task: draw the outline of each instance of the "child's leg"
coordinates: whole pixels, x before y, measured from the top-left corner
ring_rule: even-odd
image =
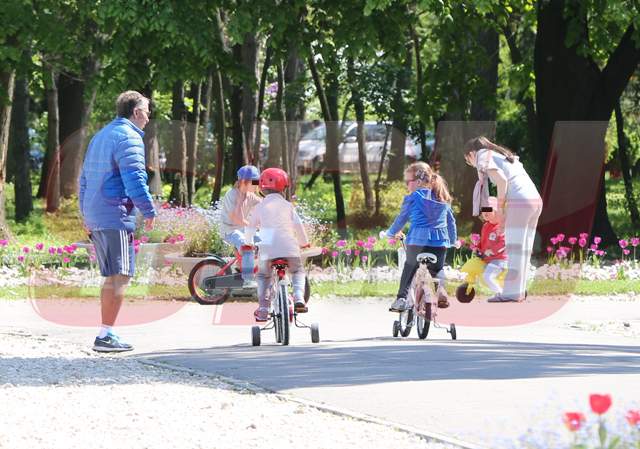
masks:
[[[432,278],[435,282],[435,286],[438,298],[438,307],[445,308],[449,306],[446,288],[446,276],[443,268],[446,258],[447,247],[426,247],[425,252],[431,253],[437,257],[436,263],[428,263],[428,269]]]
[[[302,263],[301,258],[287,258],[288,263],[289,267],[289,272],[291,276],[292,280],[293,292],[294,299],[296,303],[303,302],[304,303],[305,274],[304,267]]]
[[[419,253],[423,251],[426,247],[411,245],[407,245],[406,250],[406,258],[401,276],[400,283],[397,295],[397,298],[407,298],[409,288],[417,270],[418,266],[416,258]]]
[[[483,279],[485,283],[489,288],[493,292],[498,295],[502,294],[502,288],[496,278],[506,269],[506,261],[497,261],[492,261],[487,264],[483,273]]]
[[[232,245],[239,251],[241,250],[241,246],[245,244],[245,239],[244,234],[241,230],[236,230],[228,234],[223,237],[223,241]]]
[[[257,279],[257,291],[259,302],[259,306],[262,307],[268,308],[270,304],[267,294],[271,287],[272,281],[272,275],[271,260],[263,260],[259,262],[259,269],[256,277]]]
[[[288,258],[289,268],[292,278],[293,294],[296,302],[304,302],[305,275],[305,271],[302,262],[300,258]]]

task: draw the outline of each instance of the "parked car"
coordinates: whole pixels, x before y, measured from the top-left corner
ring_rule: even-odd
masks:
[[[319,164],[323,159],[325,151],[326,128],[324,124],[322,124],[304,134],[299,142],[296,163],[297,169],[303,172],[311,170]]]
[[[296,165],[300,171],[308,171],[321,162],[324,158],[326,150],[325,145],[326,131],[324,123],[304,135],[299,144],[299,149],[296,161]],[[378,170],[386,136],[387,140],[387,150],[390,146],[391,140],[391,134],[387,135],[387,125],[374,122],[364,122],[366,146],[365,150],[367,158],[368,170],[373,173]],[[344,135],[338,149],[341,169],[347,171],[359,171],[359,165],[357,135],[357,123],[345,123],[344,130]],[[418,140],[407,137],[405,147],[405,156],[411,160],[418,160],[421,156],[421,148]]]

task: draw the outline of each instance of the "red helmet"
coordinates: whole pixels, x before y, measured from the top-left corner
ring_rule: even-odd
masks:
[[[289,178],[286,172],[279,168],[266,168],[260,176],[259,184],[259,188],[263,190],[267,189],[276,191],[281,193],[289,184]]]

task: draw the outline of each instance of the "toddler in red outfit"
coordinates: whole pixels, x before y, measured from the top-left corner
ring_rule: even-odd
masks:
[[[502,287],[498,281],[498,277],[507,267],[507,256],[505,250],[505,237],[504,233],[501,229],[500,223],[501,217],[496,213],[497,207],[497,201],[496,197],[489,197],[488,204],[493,211],[482,211],[481,218],[485,222],[481,230],[479,246],[478,248],[480,257],[486,264],[483,274],[483,279],[488,287],[499,296],[502,292]]]

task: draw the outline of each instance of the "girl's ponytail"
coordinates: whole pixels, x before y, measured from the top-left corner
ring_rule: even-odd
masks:
[[[405,173],[418,180],[422,186],[428,186],[432,192],[436,200],[442,202],[451,203],[452,198],[448,189],[447,184],[443,177],[436,173],[427,163],[421,161],[410,164],[405,171]]]
[[[451,203],[452,199],[446,182],[442,176],[434,172],[431,177],[431,189],[433,193],[438,201],[447,203]]]

